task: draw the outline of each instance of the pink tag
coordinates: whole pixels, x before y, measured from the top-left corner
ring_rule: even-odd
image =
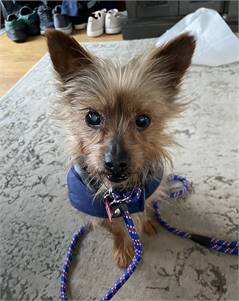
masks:
[[[108,202],[106,198],[105,203],[105,205],[108,217],[109,220],[111,224],[112,222],[112,211]]]

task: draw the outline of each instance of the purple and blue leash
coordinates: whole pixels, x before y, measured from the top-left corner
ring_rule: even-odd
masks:
[[[181,231],[174,227],[170,225],[161,217],[160,210],[160,206],[158,201],[153,202],[153,207],[155,211],[156,217],[161,226],[162,226],[168,231],[180,237],[189,239],[203,246],[217,251],[226,254],[234,255],[238,256],[238,252],[239,242],[237,241],[230,241],[220,240],[201,235],[195,234],[190,233],[185,231]],[[185,177],[174,175],[172,175],[168,177],[170,182],[176,182],[178,181],[182,183],[182,187],[173,192],[169,192],[169,199],[176,199],[185,195],[189,190],[189,183]]]
[[[136,230],[132,219],[126,205],[130,200],[129,197],[124,205],[119,207],[130,237],[133,243],[135,254],[130,264],[121,277],[118,278],[115,283],[100,300],[101,301],[110,300],[131,276],[136,269],[142,257],[142,244]],[[179,230],[176,228],[169,225],[161,216],[160,212],[159,201],[154,201],[153,206],[158,222],[168,231],[180,237],[189,239],[206,247],[222,253],[238,256],[238,251],[239,241],[230,241],[220,240]],[[80,228],[73,236],[71,241],[68,247],[67,254],[61,275],[61,280],[60,293],[61,301],[68,301],[67,292],[67,286],[68,276],[73,257],[73,253],[75,250],[80,238],[89,231],[91,224],[89,223]],[[170,182],[181,182],[182,185],[180,189],[170,192],[168,196],[171,199],[176,199],[185,195],[189,190],[189,183],[186,178],[177,175],[173,175],[168,177]]]
[[[99,301],[103,301],[110,300],[124,284],[130,277],[136,269],[138,264],[142,257],[142,244],[139,237],[137,233],[132,219],[129,212],[127,210],[123,210],[122,215],[124,219],[129,235],[133,243],[134,250],[135,254],[129,266],[124,272],[121,277],[118,278],[115,283],[108,291]],[[80,230],[74,234],[70,243],[68,247],[66,259],[63,268],[61,276],[61,282],[60,291],[61,301],[68,301],[67,294],[67,283],[69,270],[73,259],[73,253],[75,249],[80,238],[88,231],[92,224],[89,223],[81,227]]]

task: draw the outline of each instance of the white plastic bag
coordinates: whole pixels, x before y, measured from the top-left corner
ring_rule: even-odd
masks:
[[[200,8],[195,12],[186,16],[161,36],[159,38],[156,44],[157,47],[184,32],[189,32],[196,36],[197,42],[196,49],[192,60],[192,64],[215,66],[227,64],[235,62],[239,62],[239,40],[219,14],[215,10],[203,8]]]

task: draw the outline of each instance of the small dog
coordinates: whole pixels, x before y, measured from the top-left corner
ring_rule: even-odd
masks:
[[[109,189],[134,187],[138,185],[144,185],[145,180],[150,176],[157,178],[162,172],[164,163],[171,160],[167,149],[173,142],[173,138],[165,131],[168,121],[184,110],[184,104],[177,99],[182,79],[187,69],[190,65],[195,46],[195,38],[188,34],[183,34],[159,48],[155,49],[149,53],[132,59],[124,66],[114,64],[109,60],[105,60],[95,57],[79,45],[74,39],[56,31],[49,31],[46,35],[51,59],[58,78],[59,90],[61,97],[58,103],[58,116],[69,131],[69,135],[71,142],[71,154],[73,161],[78,163],[84,172],[89,184],[97,187],[97,195],[101,195]],[[111,232],[113,236],[113,259],[119,267],[124,268],[128,265],[134,254],[132,243],[125,229],[123,219],[119,217],[114,219],[111,224],[107,219],[100,220],[100,224]],[[163,194],[164,179],[160,185],[145,203],[146,207],[143,213],[132,214],[138,233],[154,234],[157,230],[157,223],[152,216],[151,201]]]

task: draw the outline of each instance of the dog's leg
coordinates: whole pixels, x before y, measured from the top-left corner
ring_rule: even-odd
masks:
[[[158,226],[159,226],[157,221],[153,218],[147,218],[145,222],[144,223],[144,233],[145,233],[150,236],[156,235],[158,231]]]
[[[125,231],[114,231],[112,232],[113,236],[113,259],[116,264],[121,268],[127,268],[127,267],[130,263],[134,255],[134,250],[133,245],[128,235]]]
[[[108,220],[101,221],[100,225],[102,226],[110,232],[112,233],[113,239],[113,259],[116,264],[121,268],[127,268],[130,263],[134,255],[134,251],[133,244],[130,238],[123,220],[123,218],[115,218],[111,224]],[[143,221],[144,215],[143,213],[141,214],[133,214],[132,217],[138,234],[140,237],[143,231]]]
[[[152,203],[150,200],[146,200],[146,204],[144,213],[143,226],[143,232],[148,235],[151,236],[156,235],[158,231],[159,224],[157,220],[156,219],[153,208],[152,207]]]
[[[144,216],[143,227],[144,233],[151,236],[157,234],[159,225],[158,221],[156,219],[155,213],[153,207],[153,201],[157,200],[161,201],[166,198],[167,181],[167,177],[165,176],[164,176],[161,182],[159,187],[157,189],[145,202],[145,207]]]

